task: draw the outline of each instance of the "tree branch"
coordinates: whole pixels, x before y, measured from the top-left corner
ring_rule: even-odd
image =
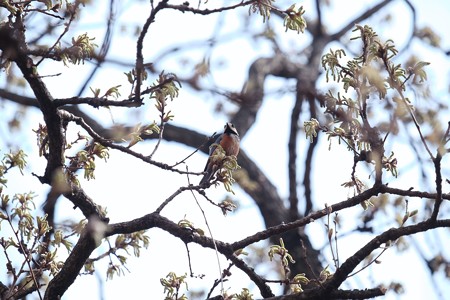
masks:
[[[0,89],[0,97],[6,99],[7,99],[15,103],[26,106],[31,107],[39,108],[39,104],[36,98],[29,97],[9,92],[10,91],[4,89]]]
[[[297,177],[297,139],[298,135],[299,125],[298,125],[303,103],[304,95],[297,89],[297,94],[294,106],[291,113],[291,120],[288,147],[289,158],[288,163],[289,187],[289,204],[290,220],[296,220],[299,216],[297,185],[298,184]]]
[[[330,34],[330,39],[333,40],[338,40],[348,32],[352,30],[353,27],[354,29],[355,24],[358,24],[371,16],[392,2],[391,0],[386,0],[382,1],[376,5],[369,9],[364,11],[361,15],[355,18],[350,21],[342,28],[337,32],[331,35]]]
[[[80,237],[78,241],[61,269],[49,283],[43,300],[49,300],[60,299],[67,290],[73,283],[79,275],[79,273],[84,264],[94,250],[99,245],[92,235],[95,228],[91,228],[100,225],[91,223],[101,223],[97,221],[90,220],[86,226],[86,228]]]
[[[113,31],[115,18],[114,13],[115,15],[114,8],[114,0],[109,0],[109,14],[107,18],[106,30],[103,39],[102,45],[99,53],[96,57],[96,62],[94,68],[89,75],[80,89],[77,95],[80,97],[96,73],[104,62],[105,58],[109,51],[113,35],[112,36]]]
[[[154,21],[157,13],[161,10],[167,7],[168,0],[162,0],[154,9],[152,6],[150,15],[147,19],[142,29],[137,41],[136,52],[136,62],[135,66],[136,72],[136,77],[135,98],[136,102],[142,102],[141,96],[141,92],[142,76],[144,69],[144,60],[142,52],[143,50],[143,45],[144,39],[148,31],[149,27]]]
[[[313,166],[313,156],[319,140],[319,136],[309,144],[305,159],[305,166],[303,182],[304,188],[305,202],[305,211],[304,215],[309,214],[313,206],[312,195],[311,178],[311,174],[313,169],[312,164]],[[308,98],[310,117],[317,119],[317,115],[315,105],[315,99],[313,94],[308,90],[306,97]]]
[[[324,298],[323,294],[320,290],[316,289],[310,290],[305,290],[304,293],[279,296],[275,297],[267,298],[264,300],[301,300],[334,299],[369,299],[385,295],[386,290],[382,288],[372,288],[374,289],[354,290],[334,290]]]
[[[441,227],[450,227],[450,219],[445,219],[447,220],[426,221],[418,223],[414,225],[390,229],[375,237],[352,256],[347,259],[336,271],[332,278],[325,284],[325,294],[329,293],[333,290],[337,289],[347,278],[347,277],[355,268],[361,262],[373,251],[379,248],[381,244],[382,244],[394,241],[401,237]]]
[[[19,14],[14,23],[6,22],[0,25],[0,39],[4,42],[0,43],[0,48],[9,59],[15,62],[33,91],[39,104],[41,110],[46,124],[49,138],[49,154],[47,158],[47,164],[44,176],[41,178],[42,182],[51,183],[53,172],[62,166],[64,161],[64,149],[65,143],[63,125],[62,121],[53,103],[53,98],[44,83],[39,76],[33,64],[33,60],[26,55],[27,51],[26,43],[24,33],[24,26]]]

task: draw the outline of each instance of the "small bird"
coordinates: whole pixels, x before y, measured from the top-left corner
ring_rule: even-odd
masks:
[[[214,143],[221,146],[225,152],[226,156],[237,156],[239,152],[239,146],[240,140],[239,135],[234,125],[228,122],[224,127],[224,133],[219,136]],[[218,162],[211,159],[211,157],[214,153],[217,147],[217,146],[210,147],[209,156],[210,156],[205,167],[204,172],[207,172],[200,181],[199,185],[203,185],[211,180],[213,176],[219,168]]]

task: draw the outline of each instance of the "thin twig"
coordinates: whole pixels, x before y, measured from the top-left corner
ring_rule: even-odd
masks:
[[[434,165],[435,169],[435,173],[436,179],[435,178],[436,188],[436,196],[431,218],[432,221],[436,221],[439,213],[440,206],[443,200],[442,195],[442,181],[441,164],[442,156],[439,150],[438,151],[436,156],[433,160]]]
[[[34,273],[34,271],[28,258],[28,255],[32,255],[29,252],[30,250],[24,248],[23,245],[23,239],[21,240],[17,234],[17,231],[15,230],[10,217],[8,213],[7,215],[7,219],[10,226],[15,236],[17,242],[24,257],[24,261],[28,266],[30,274],[31,274],[32,280],[35,286],[40,300],[42,300],[42,296],[39,289],[40,288]],[[23,263],[21,269],[22,270],[23,268]]]
[[[326,226],[327,230],[327,237],[331,253],[333,261],[337,270],[338,266],[339,268],[338,262],[337,264],[337,259],[334,251],[331,237],[330,230],[334,230],[332,229],[330,229],[330,218],[331,212],[330,210],[326,210],[330,213],[327,214],[327,222]]]
[[[208,299],[211,297],[212,293],[217,286],[224,281],[225,277],[231,275],[230,270],[234,265],[234,263],[230,263],[228,267],[223,271],[220,278],[215,280],[212,287],[211,288],[207,296],[207,300]]]
[[[80,117],[74,115],[66,111],[60,111],[65,113],[63,117],[70,121],[73,121],[87,131],[90,136],[97,142],[103,146],[118,150],[140,159],[147,163],[151,164],[165,170],[169,170],[181,174],[186,174],[186,172],[169,166],[169,165],[149,159],[148,157],[134,151],[124,146],[118,145],[104,138],[97,133]],[[189,174],[197,175],[201,175],[203,173],[197,173],[193,172]]]
[[[314,277],[317,282],[321,285],[321,283],[314,270],[309,262],[307,255],[307,250],[302,239],[300,239],[300,241],[301,247],[303,251],[302,252],[302,256],[305,261],[306,264],[309,270]]]
[[[351,277],[359,273],[364,270],[371,265],[376,261],[377,261],[380,256],[388,249],[388,247],[384,247],[382,251],[373,259],[366,265],[360,269],[350,274],[349,274],[347,278]]]
[[[221,278],[220,282],[221,284],[221,294],[223,297],[225,292],[224,290],[222,274],[222,270],[219,257],[219,253],[215,239],[213,235],[207,219],[206,215],[199,202],[193,191],[191,190],[192,195],[203,216],[205,223],[209,233],[214,246],[215,252],[216,257],[219,270],[219,278]],[[188,166],[186,166],[187,178],[189,185],[190,186],[191,186],[190,179],[189,180]]]
[[[193,277],[194,277],[194,275],[191,262],[190,252],[188,246],[189,245],[185,242],[186,251],[188,259],[188,265],[190,272],[190,276]]]
[[[48,56],[59,43],[60,41],[63,37],[68,31],[71,25],[71,24],[75,18],[76,12],[78,9],[79,4],[80,6],[81,1],[76,1],[76,3],[69,9],[67,10],[70,12],[70,16],[69,20],[65,25],[64,30],[52,46],[47,50],[46,54],[42,56],[40,60],[35,64],[36,67]]]
[[[157,13],[161,10],[167,7],[168,0],[161,0],[156,7],[152,7],[150,15],[147,19],[142,29],[137,41],[136,52],[136,62],[135,66],[136,72],[136,79],[135,96],[134,98],[136,102],[142,102],[141,95],[142,76],[144,65],[143,60],[144,62],[143,53],[143,45],[144,39],[148,31],[149,27],[154,21]]]
[[[115,21],[114,14],[115,14],[114,9],[114,0],[110,0],[109,9],[109,15],[107,18],[107,22],[106,29],[102,44],[99,53],[96,58],[97,60],[94,68],[86,79],[81,87],[78,92],[78,97],[82,95],[87,86],[101,66],[105,60],[105,58],[110,48],[112,37],[113,27],[113,22]]]
[[[187,190],[192,190],[193,186],[190,186],[186,187],[181,187],[176,191],[162,203],[160,205],[154,212],[159,214],[167,204],[168,204],[177,196],[183,192]]]
[[[338,242],[337,234],[338,234],[337,228],[337,224],[336,219],[338,215],[337,211],[335,214],[335,220],[334,218],[333,222],[335,226],[335,235],[334,233],[335,241],[336,257],[336,264],[338,268],[339,266],[339,259]]]
[[[180,11],[181,12],[190,12],[195,14],[206,15],[223,12],[224,11],[231,10],[235,9],[239,7],[243,7],[253,3],[257,1],[258,0],[248,0],[250,1],[241,2],[237,4],[229,6],[222,7],[215,9],[200,9],[188,6],[189,5],[174,5],[168,4],[164,7]]]
[[[190,154],[186,157],[180,161],[176,163],[174,163],[176,164],[169,166],[173,168],[183,163],[192,156],[206,145],[206,144],[211,142],[216,134],[218,133],[216,132],[214,132],[204,143],[199,146]]]
[[[431,159],[433,160],[435,159],[429,148],[425,139],[423,135],[417,120],[411,108],[408,104],[403,94],[400,89],[399,87],[397,90],[399,93],[403,102],[407,109],[420,136],[420,138],[423,144]]]
[[[165,111],[166,103],[164,102],[161,103],[160,118],[160,123],[159,127],[160,129],[157,142],[153,150],[149,156],[148,155],[149,159],[152,159],[153,156],[156,152],[162,140],[163,136],[165,121],[164,122],[165,115]],[[162,100],[165,101],[165,100],[166,99]]]

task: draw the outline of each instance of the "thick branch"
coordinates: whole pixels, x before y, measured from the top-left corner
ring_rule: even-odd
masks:
[[[31,107],[39,108],[39,104],[35,98],[25,96],[10,92],[9,91],[4,89],[0,89],[0,97],[11,101],[18,104]]]
[[[265,58],[260,58],[254,61],[250,67],[247,81],[239,97],[241,102],[241,105],[238,112],[233,116],[232,121],[239,130],[240,135],[244,136],[256,120],[256,116],[262,104],[264,96],[264,88],[265,80],[268,75],[272,75],[284,78],[297,78],[297,76],[302,67],[303,66],[292,61],[282,53],[275,53],[273,57]]]
[[[354,290],[335,290],[330,293],[324,298],[322,290],[317,289],[307,290],[300,294],[296,294],[286,295],[268,298],[265,300],[301,300],[334,299],[369,299],[385,295],[386,290],[381,288],[372,288],[374,289]]]
[[[299,216],[298,206],[297,179],[297,141],[299,126],[298,124],[300,116],[304,95],[299,91],[297,91],[297,95],[294,107],[291,113],[291,119],[289,140],[288,145],[289,159],[288,163],[289,185],[289,202],[290,220],[296,220]]]
[[[14,23],[6,22],[0,25],[0,48],[3,52],[4,56],[15,62],[33,91],[43,115],[47,128],[48,136],[49,154],[47,158],[48,162],[46,168],[45,173],[41,180],[46,183],[51,183],[53,172],[57,169],[63,166],[64,160],[64,151],[65,141],[63,123],[58,113],[57,109],[53,104],[53,98],[42,80],[36,70],[32,59],[26,55],[27,50],[24,32],[25,30],[20,15],[18,15]]]
[[[350,207],[357,205],[363,201],[369,199],[373,196],[377,195],[381,190],[378,186],[373,188],[369,189],[362,193],[347,200],[338,203],[331,206],[327,209],[323,209],[319,211],[314,212],[298,220],[288,223],[284,224],[282,223],[275,226],[271,227],[264,231],[259,232],[240,241],[236,242],[232,244],[233,249],[240,249],[259,241],[264,240],[272,236],[294,229],[307,225],[315,220],[319,219],[328,214]]]
[[[70,200],[74,205],[76,207],[80,209],[85,217],[88,219],[93,216],[103,221],[107,222],[108,218],[105,217],[103,212],[102,212],[97,204],[80,188],[76,186],[72,186],[69,192],[64,193],[64,196]]]
[[[85,230],[65,262],[63,267],[60,271],[49,283],[43,300],[49,300],[60,299],[67,290],[73,283],[79,275],[79,273],[85,262],[98,245],[92,236],[92,232],[95,228],[90,227],[92,222],[95,224],[91,226],[99,226],[99,221],[93,221],[91,220],[86,226]]]
[[[347,278],[347,277],[356,267],[360,263],[372,252],[377,249],[383,244],[394,241],[403,236],[411,235],[419,232],[423,232],[432,229],[442,227],[450,227],[450,218],[445,220],[438,220],[434,222],[426,221],[414,225],[397,228],[393,228],[386,231],[372,239],[372,240],[350,257],[338,268],[333,276],[326,285],[325,290],[328,293],[338,288]]]
[[[256,284],[260,291],[261,295],[265,298],[274,296],[271,290],[267,284],[266,283],[264,279],[257,274],[256,273],[253,268],[250,268],[244,261],[233,255],[233,256],[229,258],[234,264],[234,265],[248,275],[251,280]]]
[[[127,234],[142,230],[145,230],[157,227],[162,229],[179,238],[186,243],[194,242],[204,247],[210,248],[214,248],[213,240],[205,236],[201,236],[193,233],[194,232],[180,226],[168,219],[156,213],[151,213],[138,218],[124,222],[112,224],[109,225],[105,233],[105,237],[111,236],[117,234]],[[216,240],[218,250],[222,253],[228,254],[232,254],[233,252],[232,248],[227,244]]]

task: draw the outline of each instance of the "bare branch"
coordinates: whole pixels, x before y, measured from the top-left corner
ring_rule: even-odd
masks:
[[[391,241],[394,241],[400,237],[426,231],[431,229],[443,227],[450,227],[450,218],[445,220],[438,220],[434,222],[426,221],[418,223],[414,225],[390,229],[375,237],[352,256],[347,259],[335,273],[328,283],[326,283],[325,291],[328,293],[337,288],[345,281],[347,277],[363,259],[369,255],[374,250],[379,248],[381,244],[387,243]]]
[[[355,24],[358,24],[370,17],[392,2],[391,0],[385,0],[383,1],[382,1],[376,5],[369,9],[364,11],[361,15],[355,18],[350,21],[342,28],[337,32],[331,35],[330,38],[332,40],[338,40],[348,32],[352,30],[353,27],[354,29]]]

